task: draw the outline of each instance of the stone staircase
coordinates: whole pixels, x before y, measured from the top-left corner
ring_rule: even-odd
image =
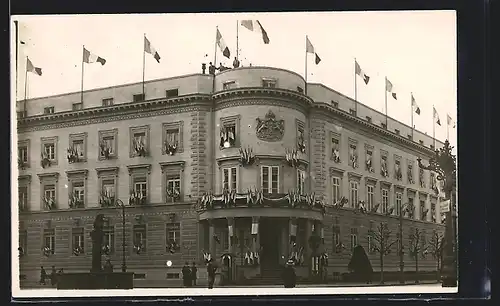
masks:
[[[283,283],[281,275],[282,271],[281,268],[268,268],[266,269],[262,269],[261,274],[261,275],[247,280],[246,285],[282,285]]]

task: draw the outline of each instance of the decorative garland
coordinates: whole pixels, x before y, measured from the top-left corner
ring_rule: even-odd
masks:
[[[41,157],[41,164],[42,168],[50,167],[51,165],[51,161],[48,157],[47,153],[46,152],[42,152]]]
[[[70,208],[80,208],[84,206],[84,201],[79,198],[74,191],[73,194],[70,198],[69,200],[69,204]]]
[[[133,248],[135,253],[136,251],[136,254],[140,254],[143,250],[144,248],[142,242],[141,242],[137,244],[136,245],[135,243]]]
[[[102,156],[106,159],[110,159],[111,157],[111,148],[109,147],[108,146],[106,142],[102,142],[100,145],[100,150],[101,156]]]
[[[175,155],[176,151],[177,153],[178,146],[178,142],[176,141],[172,143],[168,142],[170,141],[165,141],[165,153],[171,156]]]
[[[239,156],[239,161],[242,166],[251,166],[255,161],[255,156],[252,149],[250,147],[246,149],[244,149],[240,148],[239,150],[240,158]]]
[[[103,191],[100,196],[99,201],[99,205],[100,203],[101,207],[114,207],[115,205],[115,199],[114,197],[107,194],[106,191]]]
[[[244,265],[247,266],[258,266],[260,263],[260,257],[259,252],[248,251],[245,253],[244,260]]]
[[[67,149],[67,158],[69,163],[76,163],[80,161],[77,148],[71,147]]]
[[[27,163],[22,160],[21,158],[18,158],[18,168],[22,169],[20,170],[25,170],[27,166]]]
[[[142,205],[146,204],[147,197],[138,192],[132,191],[130,193],[129,201],[129,205]]]
[[[136,156],[144,157],[147,156],[147,151],[141,137],[141,140],[138,140],[134,139],[134,149]]]
[[[46,247],[43,248],[43,255],[46,257],[50,257],[52,254],[53,253],[51,248],[46,246]]]
[[[166,249],[167,251],[173,254],[175,253],[175,252],[180,250],[180,245],[174,240],[172,240],[167,244]]]
[[[46,198],[48,197],[44,197],[43,200],[44,203],[46,208],[49,210],[57,209],[55,199],[52,197]]]
[[[289,166],[294,168],[298,167],[299,163],[299,151],[296,149],[291,150],[287,149],[285,151],[285,158]]]
[[[109,255],[111,253],[111,249],[109,245],[106,245],[102,246],[102,253],[106,255]]]
[[[78,246],[73,249],[73,253],[75,256],[79,256],[80,254],[84,254],[84,251],[82,247]]]

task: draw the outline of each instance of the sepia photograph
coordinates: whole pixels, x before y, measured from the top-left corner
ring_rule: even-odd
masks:
[[[390,294],[403,293],[456,293],[460,282],[457,270],[457,23],[455,11],[362,11],[358,12],[312,12],[81,15],[11,15],[12,159],[17,155],[17,164],[11,163],[12,200],[12,297],[170,296]]]

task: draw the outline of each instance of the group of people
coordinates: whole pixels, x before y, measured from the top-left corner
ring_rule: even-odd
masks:
[[[57,272],[55,266],[52,266],[52,269],[50,275],[48,275],[43,266],[41,266],[40,279],[40,284],[42,285],[46,285],[46,281],[49,277],[50,278],[50,282],[52,286],[56,286],[57,284],[57,282],[58,276],[64,273],[63,268],[62,268],[58,271]]]
[[[193,262],[191,267],[190,267],[188,262],[185,262],[185,264],[182,269],[182,275],[183,283],[184,287],[189,287],[196,286],[197,274],[197,269],[196,264],[197,263]]]
[[[219,67],[216,67],[211,61],[208,68],[209,74],[214,75],[217,69],[220,73],[221,72],[232,68],[226,67],[222,64],[222,61],[219,65]],[[239,68],[240,66],[240,62],[235,56],[233,63],[233,68]],[[202,73],[205,74],[206,72],[206,64],[204,63],[202,63]]]

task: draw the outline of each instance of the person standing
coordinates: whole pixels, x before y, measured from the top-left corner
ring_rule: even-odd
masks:
[[[285,289],[286,288],[294,288],[296,285],[296,274],[293,265],[294,265],[294,261],[293,260],[289,260],[286,265],[283,272],[282,277]]]
[[[197,276],[197,270],[196,263],[194,262],[192,262],[191,273],[192,286],[196,286]]]
[[[111,263],[109,258],[108,258],[105,263],[104,267],[104,271],[107,273],[112,273],[113,271],[113,265]]]
[[[236,58],[238,57],[235,57],[233,62],[233,66],[234,68],[238,68],[240,65],[240,61]]]
[[[41,266],[40,275],[40,284],[42,285],[46,285],[46,282],[47,274],[43,266]]]
[[[185,262],[185,264],[182,269],[183,285],[185,287],[189,287],[191,280],[190,282],[191,275],[191,271],[188,262]]]
[[[212,62],[210,62],[209,65],[209,74],[214,75],[215,75],[216,68]]]
[[[208,289],[213,289],[214,284],[215,280],[215,274],[216,268],[211,259],[207,264],[208,283]]]
[[[51,279],[51,285],[54,286],[57,284],[57,272],[55,266],[52,266],[52,269],[50,277]]]

